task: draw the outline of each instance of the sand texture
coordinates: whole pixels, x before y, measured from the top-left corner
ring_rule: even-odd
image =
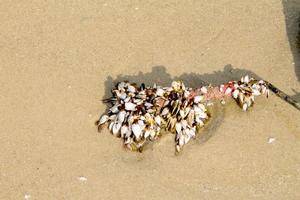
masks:
[[[85,0],[69,1],[13,1],[1,1],[0,8],[0,122],[0,199],[54,200],[121,199],[282,199],[300,200],[300,112],[274,95],[258,98],[254,107],[248,112],[244,112],[232,101],[219,109],[212,122],[203,132],[205,140],[198,138],[187,145],[179,156],[174,155],[174,135],[167,135],[141,153],[132,153],[123,149],[121,140],[114,137],[105,129],[99,134],[94,123],[107,107],[100,100],[109,96],[114,83],[122,80],[150,84],[156,82],[167,87],[174,79],[182,79],[188,86],[197,87],[204,83],[219,84],[248,74],[257,78],[266,79],[300,102],[300,61],[296,46],[297,25],[296,21],[300,8],[300,0],[258,0],[156,1],[126,1],[122,0],[102,1]]]

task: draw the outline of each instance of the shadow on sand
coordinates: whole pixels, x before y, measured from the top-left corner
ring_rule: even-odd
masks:
[[[298,0],[282,0],[283,10],[283,12],[285,16],[286,29],[289,42],[292,54],[293,54],[294,62],[294,70],[298,79],[299,83],[300,81],[300,1]],[[292,89],[295,93],[296,94],[291,97],[294,99],[299,102],[300,100],[300,91],[295,91],[292,87]]]
[[[110,75],[105,82],[105,94],[103,98],[104,99],[111,97],[111,91],[118,82],[122,81],[126,81],[133,82],[138,84],[145,83],[146,86],[151,86],[155,83],[162,86],[169,86],[173,80],[182,80],[186,86],[194,88],[198,88],[204,85],[208,85],[209,83],[213,85],[219,85],[227,82],[233,80],[239,80],[243,76],[248,75],[256,79],[263,79],[251,71],[242,69],[236,69],[229,64],[224,67],[223,71],[216,71],[212,73],[203,74],[191,73],[185,73],[179,76],[173,78],[167,71],[166,67],[162,66],[157,66],[153,67],[151,72],[145,73],[141,72],[137,75],[118,75],[114,80]],[[200,143],[202,143],[208,140],[216,131],[222,122],[224,118],[225,112],[225,108],[218,103],[216,103],[212,110],[212,114],[213,116],[207,126],[196,140]]]

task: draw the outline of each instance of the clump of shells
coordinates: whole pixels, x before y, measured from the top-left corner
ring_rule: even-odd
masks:
[[[136,151],[142,151],[143,147],[148,143],[157,140],[164,130],[175,134],[175,146],[176,152],[180,152],[185,144],[195,137],[199,130],[203,127],[210,117],[210,113],[206,110],[210,100],[216,99],[223,99],[226,97],[233,97],[245,112],[254,104],[254,97],[263,94],[269,94],[266,84],[262,81],[258,81],[245,76],[239,81],[232,81],[217,87],[206,86],[196,89],[186,87],[182,81],[173,81],[170,87],[162,87],[155,84],[151,87],[147,87],[143,84],[139,85],[127,82],[119,82],[112,91],[113,97],[104,101],[112,103],[112,105],[107,113],[101,116],[97,123],[99,131],[106,124],[113,135],[122,139],[126,148]]]

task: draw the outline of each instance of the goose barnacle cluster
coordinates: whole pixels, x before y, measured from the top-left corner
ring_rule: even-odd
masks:
[[[161,135],[161,131],[164,130],[175,134],[175,148],[177,152],[180,152],[185,144],[195,137],[200,128],[204,126],[210,116],[206,107],[211,99],[217,99],[227,97],[233,97],[245,111],[254,104],[254,97],[263,94],[268,94],[269,92],[267,85],[264,81],[258,81],[245,75],[240,81],[232,81],[217,87],[208,87],[204,86],[198,89],[187,88],[182,81],[173,81],[170,87],[162,87],[155,84],[151,87],[147,87],[142,83],[140,87],[133,83],[125,82],[118,83],[112,91],[113,97],[105,101],[112,103],[112,106],[106,114],[102,115],[97,123],[99,130],[107,123],[110,131],[114,136],[122,138],[125,146],[129,149],[141,151],[145,144],[155,140]]]
[[[220,86],[220,91],[225,93],[225,95],[230,95],[234,98],[244,111],[248,110],[254,103],[254,97],[257,96],[264,94],[268,97],[269,95],[269,90],[265,81],[261,80],[259,81],[249,77],[247,74],[244,78],[243,76],[240,81],[234,81]]]
[[[132,150],[141,150],[145,144],[158,138],[162,129],[170,131],[176,134],[175,140],[176,146],[176,150],[180,151],[183,146],[195,137],[196,131],[203,126],[208,116],[206,108],[202,102],[204,99],[203,93],[196,95],[191,95],[192,89],[190,88],[186,88],[181,81],[174,81],[170,87],[165,87],[155,86],[146,88],[143,84],[138,88],[137,85],[126,82],[119,82],[112,91],[113,97],[109,100],[113,105],[106,114],[102,115],[98,122],[99,130],[106,123],[108,123],[109,129],[114,136],[122,138],[126,147]]]

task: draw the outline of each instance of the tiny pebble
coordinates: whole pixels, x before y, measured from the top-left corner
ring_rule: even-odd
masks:
[[[89,116],[91,119],[92,115],[93,114],[88,114],[88,118]]]
[[[78,180],[83,182],[87,181],[87,178],[82,176],[77,178],[79,179]]]
[[[222,99],[220,103],[223,105],[225,105],[225,103],[226,103],[224,99]]]
[[[136,7],[135,10],[138,10],[140,8]]]
[[[269,144],[274,142],[276,139],[274,138],[269,138],[268,141]]]
[[[68,85],[69,90],[71,87],[71,85]]]
[[[25,194],[24,197],[25,200],[27,200],[31,197],[30,196],[29,194]]]

